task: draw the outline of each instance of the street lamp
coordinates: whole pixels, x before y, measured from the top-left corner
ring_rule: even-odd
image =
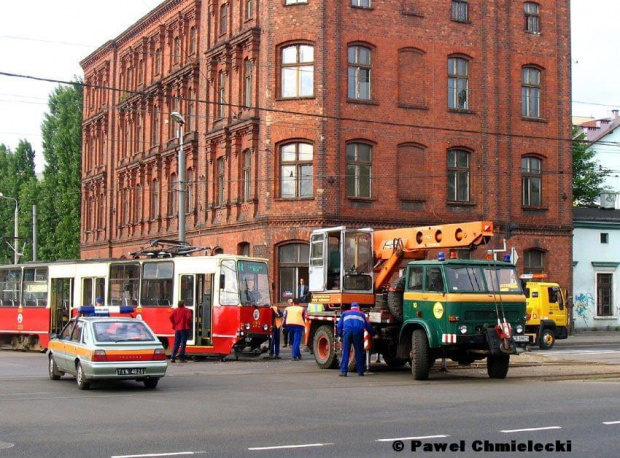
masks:
[[[14,264],[18,264],[18,260],[19,256],[18,251],[18,203],[16,198],[5,196],[0,192],[0,198],[9,200],[13,200],[15,202],[14,219],[14,244],[13,248],[14,254]]]
[[[185,118],[178,112],[172,112],[171,115],[172,119],[180,125],[177,133],[179,140],[178,165],[178,184],[179,188],[178,209],[178,237],[181,242],[185,242],[185,156],[183,148]]]

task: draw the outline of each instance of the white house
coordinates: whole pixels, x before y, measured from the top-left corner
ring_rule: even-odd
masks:
[[[617,111],[610,125],[605,129],[600,131],[597,135],[593,137],[589,148],[594,150],[596,154],[594,159],[603,167],[611,171],[610,175],[606,177],[603,183],[603,188],[612,192],[603,196],[607,201],[601,201],[601,206],[615,208],[620,208],[620,117],[617,117]]]
[[[620,329],[620,210],[612,208],[574,208],[573,271],[573,314],[575,329]]]

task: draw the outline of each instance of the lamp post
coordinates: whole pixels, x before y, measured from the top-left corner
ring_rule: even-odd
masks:
[[[14,244],[13,248],[14,254],[14,264],[18,264],[19,255],[18,252],[18,203],[16,198],[5,196],[0,192],[0,198],[9,200],[13,200],[15,202],[14,219]]]
[[[184,130],[185,118],[178,112],[172,112],[171,115],[172,119],[179,124],[179,127],[177,133],[179,140],[178,165],[178,184],[179,188],[178,209],[178,237],[181,242],[185,242],[185,163],[185,156],[183,147],[184,135]]]

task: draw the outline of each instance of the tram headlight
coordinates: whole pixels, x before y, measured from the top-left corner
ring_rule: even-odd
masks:
[[[466,325],[462,325],[458,327],[460,328],[459,329],[460,333],[464,335],[467,334],[468,330]]]
[[[269,327],[268,324],[264,324],[263,326],[263,330],[266,331],[268,331]]]
[[[246,330],[250,330],[251,326],[250,323],[245,323],[244,327]]]
[[[522,334],[523,332],[523,326],[521,325],[517,325],[516,328],[516,333],[518,334]]]

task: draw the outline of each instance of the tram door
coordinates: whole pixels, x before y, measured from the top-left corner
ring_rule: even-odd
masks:
[[[51,322],[51,333],[59,333],[71,317],[71,311],[73,307],[72,299],[73,297],[73,278],[53,278],[51,281],[50,308]]]
[[[188,343],[200,346],[208,346],[212,345],[212,293],[213,274],[196,274],[194,275],[181,275],[181,287],[180,296],[187,308],[191,309],[193,316],[193,325],[190,331],[190,338]]]

